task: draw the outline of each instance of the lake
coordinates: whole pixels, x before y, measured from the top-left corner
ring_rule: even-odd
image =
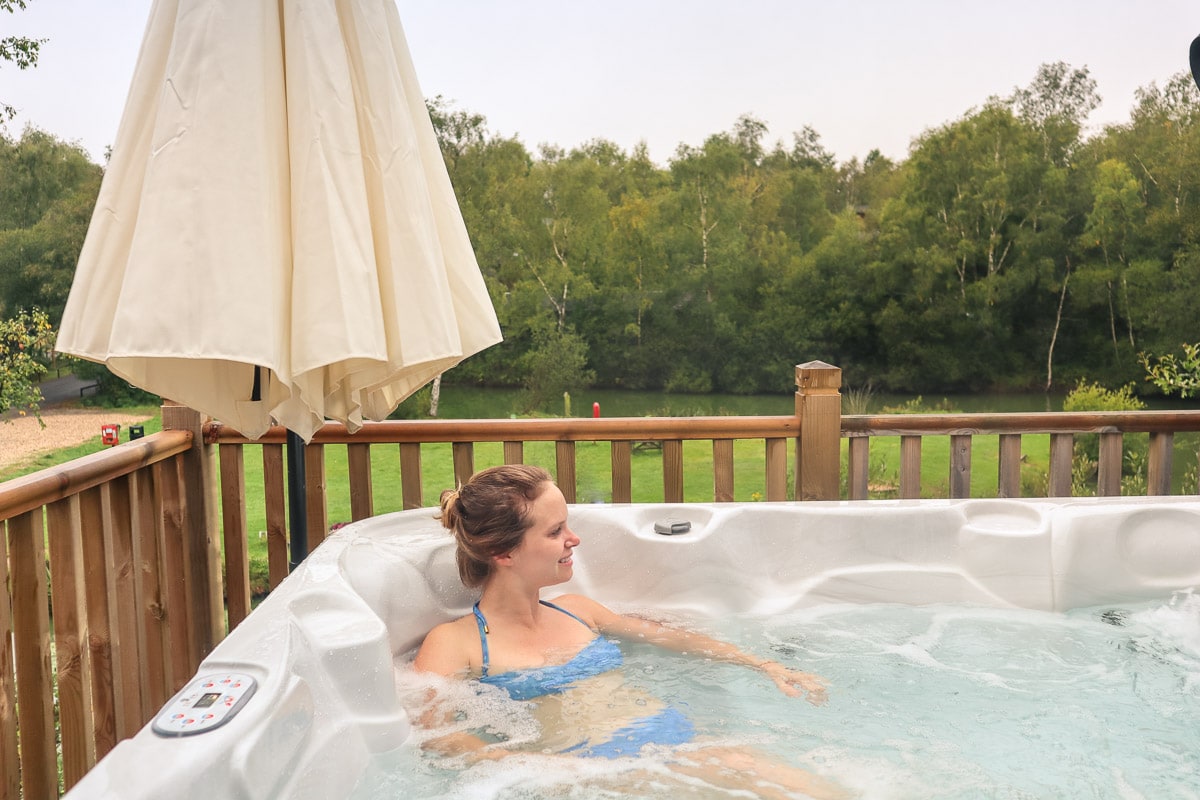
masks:
[[[585,417],[593,416],[593,404],[598,402],[601,415],[605,417],[759,415],[790,415],[794,413],[794,392],[771,395],[694,394],[604,389],[590,389],[571,394],[569,415],[562,404],[546,411],[555,415]],[[519,413],[521,390],[444,385],[441,390],[439,419],[472,419],[505,418]],[[1021,393],[974,395],[923,395],[924,406],[929,410],[946,410],[967,413],[991,413],[1061,411],[1064,394]],[[887,413],[886,408],[903,406],[914,396],[878,393],[868,397],[867,413]],[[423,417],[428,411],[428,390],[405,403],[407,408],[419,408]]]

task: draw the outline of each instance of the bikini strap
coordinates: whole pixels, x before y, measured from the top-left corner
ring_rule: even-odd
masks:
[[[548,601],[540,600],[539,602],[543,605],[563,613],[573,618],[581,624],[591,629],[590,625],[578,616],[568,610]]]
[[[487,635],[489,629],[485,618],[481,612],[478,601],[473,606],[473,613],[476,619],[478,629],[481,643],[482,655],[482,677],[488,677],[489,657]]]
[[[481,677],[487,677],[489,673],[489,653],[487,639],[487,635],[490,631],[486,619],[479,608],[478,600],[473,606],[473,612],[478,628],[482,652],[482,664]],[[543,600],[539,600],[540,604],[568,615],[586,627],[591,628],[586,622],[572,612],[553,603]]]

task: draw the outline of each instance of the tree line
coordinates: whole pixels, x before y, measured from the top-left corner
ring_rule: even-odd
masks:
[[[874,152],[839,164],[811,128],[771,145],[766,123],[748,115],[696,146],[681,144],[665,166],[653,163],[643,145],[628,151],[600,139],[567,150],[545,144],[532,153],[519,139],[491,133],[484,117],[435,97],[428,105],[453,184],[506,339],[452,371],[446,381],[529,387],[533,406],[585,385],[696,392],[758,393],[792,390],[794,362],[820,359],[843,367],[846,383],[904,392],[1065,389],[1084,379],[1151,392],[1144,362],[1200,339],[1195,311],[1200,281],[1200,96],[1187,73],[1140,89],[1128,121],[1085,137],[1085,122],[1100,100],[1087,68],[1044,64],[1029,84],[918,134],[902,162]],[[36,305],[57,325],[102,173],[79,148],[29,129],[18,140],[0,136],[0,319]]]

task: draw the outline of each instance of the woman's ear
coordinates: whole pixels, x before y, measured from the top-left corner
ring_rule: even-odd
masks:
[[[511,550],[510,552],[500,554],[492,556],[492,559],[495,564],[511,564],[513,557]]]

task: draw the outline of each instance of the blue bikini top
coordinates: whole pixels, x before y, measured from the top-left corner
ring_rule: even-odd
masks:
[[[584,648],[565,664],[510,671],[495,675],[489,675],[489,654],[487,641],[488,625],[476,602],[473,608],[482,646],[482,675],[479,679],[481,683],[498,686],[506,690],[514,700],[527,700],[559,692],[577,682],[620,667],[624,661],[621,652],[613,642],[601,636],[596,636]],[[546,601],[538,601],[543,605],[568,615],[587,627],[586,622],[567,610]]]

